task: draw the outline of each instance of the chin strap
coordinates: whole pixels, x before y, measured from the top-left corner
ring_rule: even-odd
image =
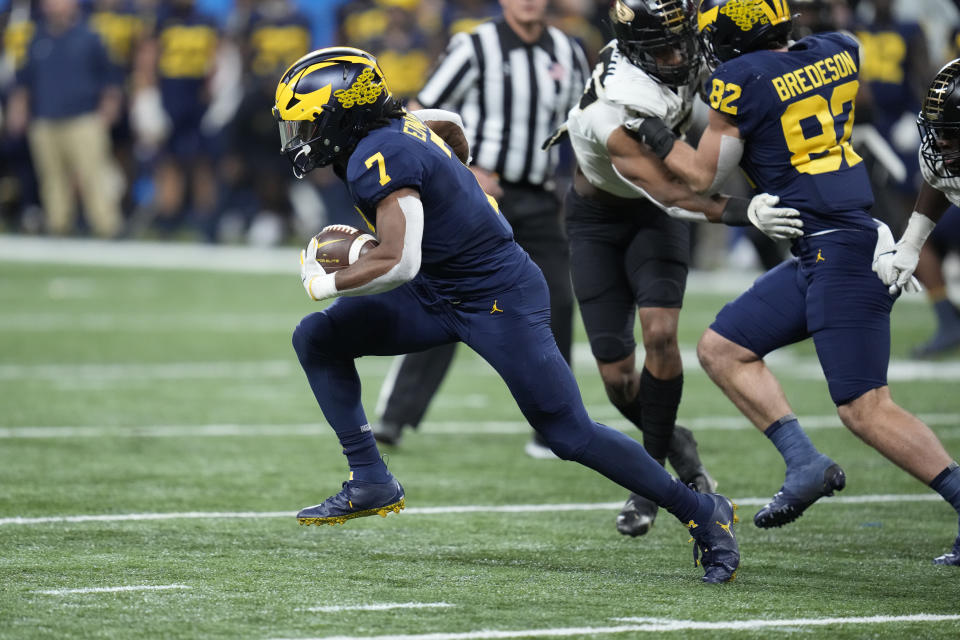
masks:
[[[309,156],[311,149],[310,145],[307,144],[302,146],[292,161],[293,170],[294,174],[297,179],[302,179],[305,175],[307,173],[314,168],[313,162]]]

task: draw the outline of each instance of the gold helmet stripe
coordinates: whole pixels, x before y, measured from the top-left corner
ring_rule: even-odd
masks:
[[[790,20],[789,12],[785,10],[786,8],[785,0],[772,0],[772,3],[765,2],[764,0],[752,0],[768,19],[771,25],[776,25]]]
[[[719,9],[719,5],[712,8],[704,12],[699,12],[698,17],[698,31],[703,31],[708,26],[713,24],[717,21]]]

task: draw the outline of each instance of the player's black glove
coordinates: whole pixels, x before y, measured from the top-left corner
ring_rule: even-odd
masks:
[[[644,118],[635,126],[624,127],[632,137],[649,147],[657,157],[663,160],[670,153],[677,138],[673,131],[659,118],[654,117],[650,118]]]

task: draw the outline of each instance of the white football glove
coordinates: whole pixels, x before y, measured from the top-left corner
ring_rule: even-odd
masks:
[[[919,259],[919,248],[903,241],[895,243],[891,232],[888,226],[876,219],[877,224],[878,238],[875,248],[872,270],[876,272],[881,281],[886,285],[891,296],[897,296],[901,291],[912,292],[923,291],[920,283],[913,275]]]
[[[767,236],[776,240],[796,238],[803,235],[803,224],[798,210],[787,207],[774,207],[780,201],[778,196],[766,193],[761,193],[753,197],[748,206],[748,217],[751,223]]]
[[[337,296],[334,273],[326,273],[316,258],[317,252],[317,240],[314,236],[306,249],[300,251],[301,281],[306,291],[312,300],[317,301]]]

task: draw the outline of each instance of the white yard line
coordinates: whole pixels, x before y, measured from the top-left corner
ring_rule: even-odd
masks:
[[[0,518],[0,525],[32,525],[58,523],[112,522],[190,519],[245,519],[292,518],[296,513],[291,511],[252,512],[186,512],[68,515],[29,517],[20,516]],[[614,510],[622,508],[622,501],[594,503],[572,503],[512,505],[467,505],[424,507],[411,507],[404,510],[401,515],[428,515],[515,513],[563,512]],[[919,494],[882,494],[851,496],[838,496],[822,500],[819,504],[834,505],[915,502],[935,502],[943,500],[939,495],[932,493]],[[758,506],[766,504],[771,499],[766,497],[732,498],[740,506]]]
[[[81,594],[144,591],[174,590],[179,589],[191,589],[191,586],[178,584],[170,585],[141,585],[125,586],[84,588],[64,589],[42,590],[34,591],[31,593],[50,595]]]
[[[80,425],[0,427],[0,439],[104,438],[229,437],[332,436],[332,429],[321,423],[251,424],[207,424],[87,426]],[[422,433],[434,435],[494,435],[527,434],[530,429],[528,423],[518,420],[497,421],[426,421],[420,428]],[[680,417],[679,422],[696,432],[716,431],[753,430],[752,426],[741,416],[705,416],[693,418]],[[807,429],[841,429],[843,425],[835,414],[800,416],[801,424]],[[920,419],[931,427],[960,427],[960,413],[919,414]],[[613,418],[605,407],[588,407],[588,413],[598,419]],[[607,425],[628,432],[634,432],[635,428],[619,417],[615,417],[616,423]],[[939,435],[949,435],[948,431],[938,430]]]
[[[423,603],[417,602],[408,602],[406,603],[383,603],[351,605],[331,606],[322,606],[300,609],[301,611],[331,613],[347,611],[379,611],[399,609],[440,608],[452,607],[456,605],[444,602]]]
[[[657,619],[653,618],[624,620],[637,620],[636,624],[602,627],[578,627],[514,630],[482,630],[466,632],[439,632],[435,633],[364,636],[327,636],[311,638],[301,638],[296,640],[472,640],[532,637],[555,637],[601,635],[644,632],[649,633],[697,630],[754,630],[767,628],[796,627],[814,627],[848,625],[883,625],[890,624],[952,622],[960,620],[960,615],[915,614],[902,616],[880,616],[801,618],[776,620],[762,619],[713,622],[686,620]]]

